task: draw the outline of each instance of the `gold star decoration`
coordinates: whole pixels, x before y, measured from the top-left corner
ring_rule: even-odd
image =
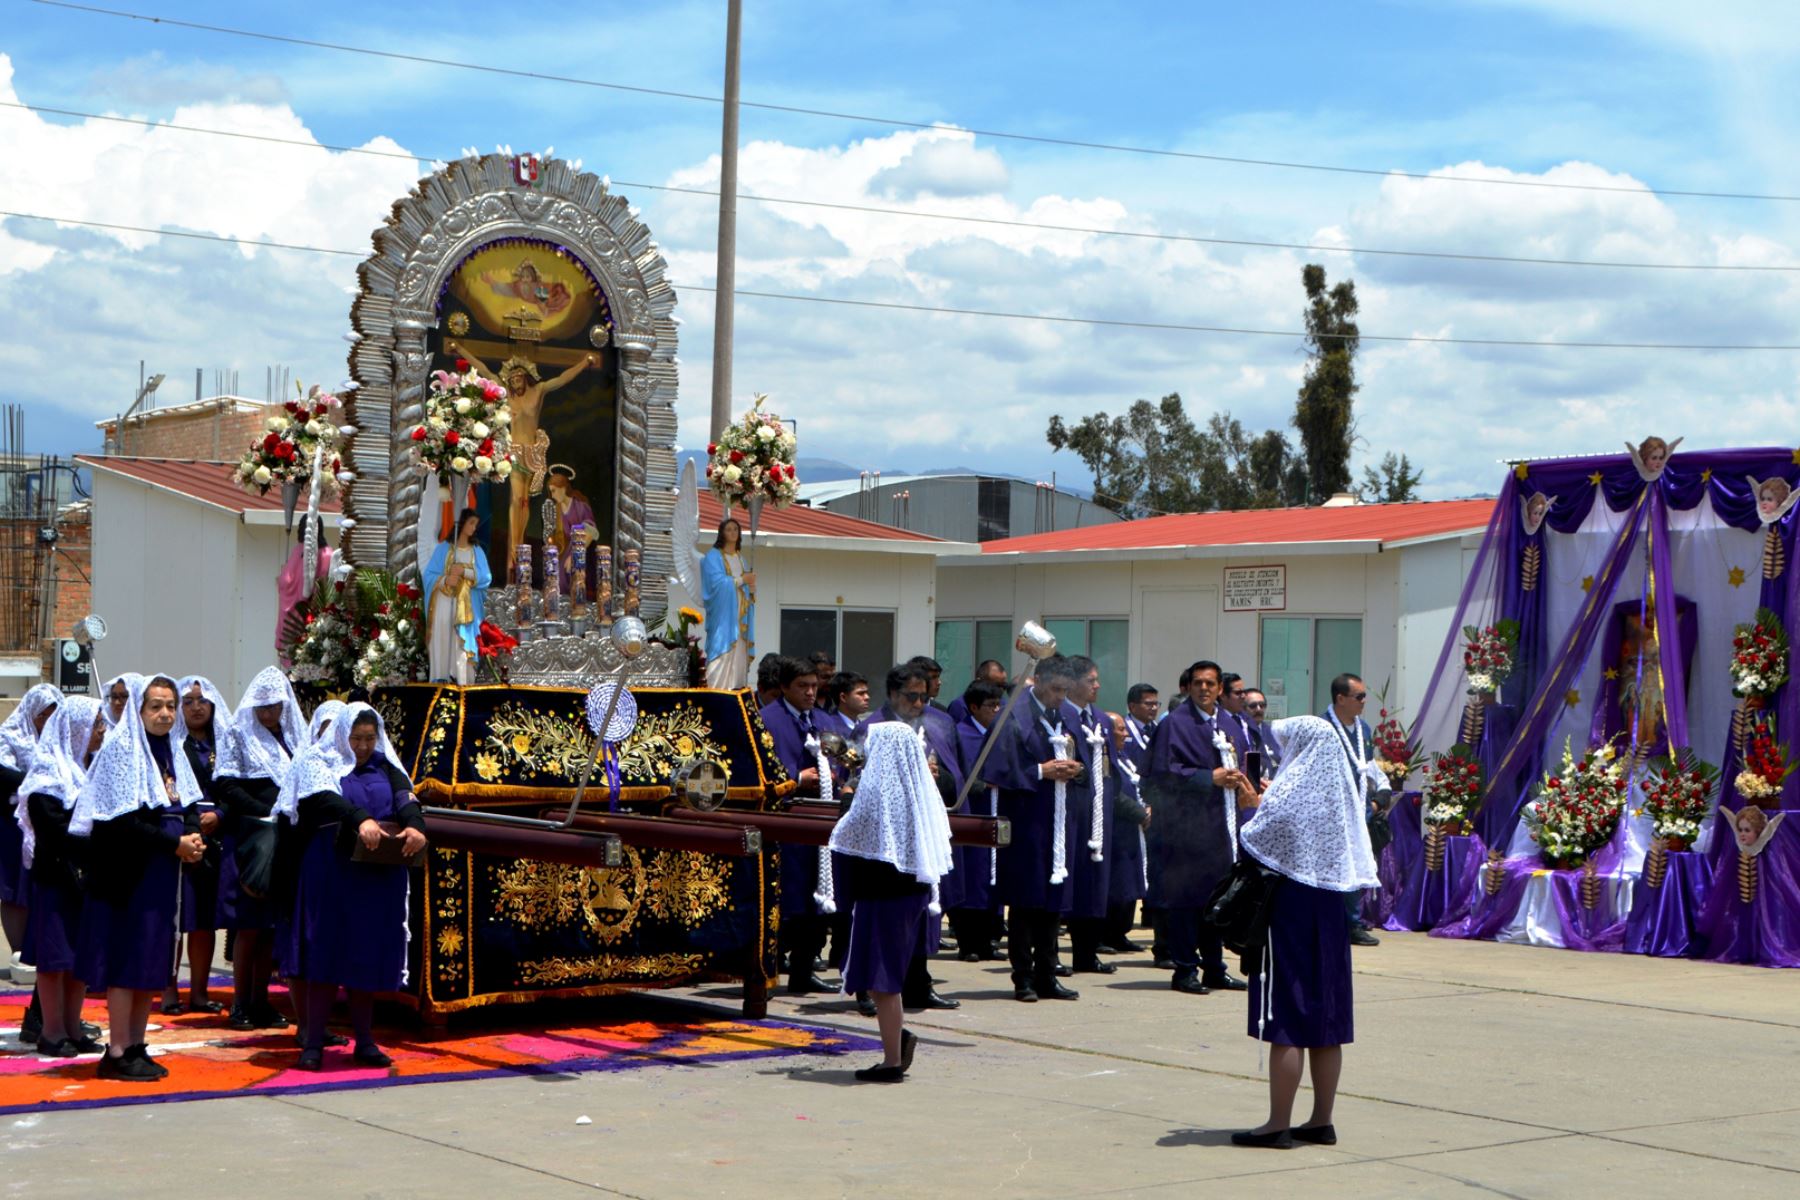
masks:
[[[1528,477],[1529,463],[1521,462],[1514,465],[1514,474],[1517,479],[1523,481]],[[1796,461],[1800,463],[1800,451],[1796,451]]]
[[[1733,566],[1728,570],[1727,581],[1731,587],[1738,588],[1744,584],[1747,578],[1745,570],[1739,566]]]
[[[1571,689],[1565,693],[1565,701],[1568,707],[1572,708],[1578,706],[1581,700],[1581,692],[1577,689]]]
[[[1610,681],[1619,679],[1619,672],[1617,668],[1609,667],[1604,670],[1604,677]]]
[[[1593,486],[1599,486],[1603,481],[1602,472],[1596,471],[1589,475],[1588,480]]]
[[[1587,575],[1581,582],[1581,589],[1585,592],[1590,592],[1594,585],[1595,580],[1593,575]]]

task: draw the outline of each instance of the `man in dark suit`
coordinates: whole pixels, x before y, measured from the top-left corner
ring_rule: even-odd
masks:
[[[1365,797],[1365,817],[1373,827],[1384,816],[1386,803],[1391,802],[1391,792],[1377,790],[1366,769],[1375,756],[1373,732],[1362,716],[1368,695],[1367,687],[1361,678],[1351,673],[1342,673],[1331,682],[1331,704],[1324,715],[1342,741],[1355,778]],[[1361,916],[1362,891],[1346,893],[1346,907],[1352,945],[1371,946],[1380,944]]]

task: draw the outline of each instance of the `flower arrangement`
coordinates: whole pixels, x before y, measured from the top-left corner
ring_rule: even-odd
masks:
[[[1442,827],[1448,835],[1473,833],[1473,817],[1480,805],[1482,789],[1481,767],[1468,746],[1459,744],[1448,751],[1435,756],[1426,769],[1421,811],[1425,825]]]
[[[1470,694],[1497,693],[1515,668],[1520,626],[1516,620],[1504,619],[1484,628],[1471,625],[1464,628],[1465,646],[1463,661]]]
[[[509,682],[508,662],[519,643],[517,639],[489,621],[483,620],[480,625],[477,637],[478,656],[481,664],[488,668],[496,682],[504,684]]]
[[[1378,722],[1374,731],[1375,765],[1389,780],[1395,790],[1401,789],[1414,768],[1414,752],[1405,726],[1384,707],[1380,710]]]
[[[293,651],[290,677],[299,682],[321,682],[339,690],[355,686],[370,688],[395,679],[410,679],[427,664],[420,611],[421,591],[382,571],[365,570],[335,581],[329,592],[321,588],[303,618],[303,631]]]
[[[785,508],[795,501],[799,484],[795,461],[796,440],[777,414],[763,410],[767,395],[756,393],[752,408],[721,432],[718,440],[708,445],[709,462],[705,471],[709,487],[728,510],[735,504],[749,506],[752,500],[770,501],[778,508]]]
[[[1620,759],[1612,741],[1588,751],[1579,761],[1574,758],[1567,740],[1558,772],[1546,773],[1540,785],[1538,799],[1527,810],[1528,828],[1546,863],[1557,868],[1579,868],[1612,837],[1625,808],[1628,788],[1625,760]]]
[[[333,495],[339,482],[349,483],[351,476],[341,468],[341,441],[351,430],[335,423],[342,409],[341,399],[315,385],[266,419],[264,435],[249,444],[238,463],[234,474],[240,486],[264,495],[276,484],[304,484],[311,480],[315,453],[323,448],[321,490],[325,496]]]
[[[424,406],[424,419],[408,432],[423,469],[437,474],[441,483],[448,487],[452,475],[469,475],[478,481],[507,479],[513,470],[513,453],[509,430],[512,419],[506,388],[473,372],[467,359],[455,359],[456,372],[434,371]]]
[[[1743,744],[1743,768],[1734,780],[1734,787],[1747,802],[1763,807],[1777,807],[1784,783],[1792,769],[1786,745],[1777,741],[1772,723],[1765,717],[1752,721],[1746,731]]]
[[[1693,844],[1709,811],[1711,797],[1720,780],[1717,768],[1690,755],[1685,766],[1679,761],[1660,757],[1650,764],[1651,774],[1643,786],[1644,802],[1639,812],[1650,817],[1654,836],[1661,839],[1666,850],[1684,850]]]
[[[1758,707],[1788,680],[1789,639],[1778,616],[1766,608],[1759,608],[1754,621],[1737,625],[1734,630],[1731,665],[1734,695],[1756,701],[1752,707]]]

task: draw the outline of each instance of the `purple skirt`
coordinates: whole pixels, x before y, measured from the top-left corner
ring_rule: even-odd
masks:
[[[925,933],[929,892],[891,898],[856,900],[852,911],[850,939],[842,976],[842,988],[845,993],[869,992],[898,993],[902,991],[909,965]]]
[[[235,834],[225,834],[222,840],[215,894],[214,920],[216,928],[244,931],[272,929],[275,924],[273,909],[266,900],[258,900],[243,893],[239,887],[236,853],[238,839]]]
[[[22,862],[22,829],[18,826],[12,804],[0,802],[0,902],[23,907],[30,904],[29,875]],[[20,804],[26,799],[19,797]]]
[[[390,992],[404,988],[407,969],[409,869],[403,866],[356,863],[341,857],[335,846],[338,828],[333,824],[315,832],[303,855],[292,920],[283,922],[277,938],[276,955],[284,976],[314,983],[336,984],[351,990]]]
[[[123,905],[89,894],[83,904],[74,973],[90,987],[162,992],[174,976],[180,885],[180,862],[174,854],[157,854],[148,860],[133,894]],[[172,806],[162,811],[163,829],[177,837],[183,832],[184,813]]]
[[[1351,952],[1345,894],[1313,887],[1285,877],[1276,891],[1269,928],[1269,950],[1260,973],[1250,980],[1248,1036],[1279,1044],[1303,1047],[1329,1047],[1353,1042]],[[1263,1014],[1263,972],[1267,972],[1270,1012]]]
[[[75,969],[84,896],[79,888],[54,886],[34,879],[31,891],[27,929],[22,950],[24,959],[34,964],[40,972],[67,972]]]

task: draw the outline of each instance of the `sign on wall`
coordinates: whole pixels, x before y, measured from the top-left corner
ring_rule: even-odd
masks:
[[[1260,565],[1240,567],[1225,567],[1223,574],[1223,612],[1285,611],[1286,606],[1286,584],[1285,565]]]

